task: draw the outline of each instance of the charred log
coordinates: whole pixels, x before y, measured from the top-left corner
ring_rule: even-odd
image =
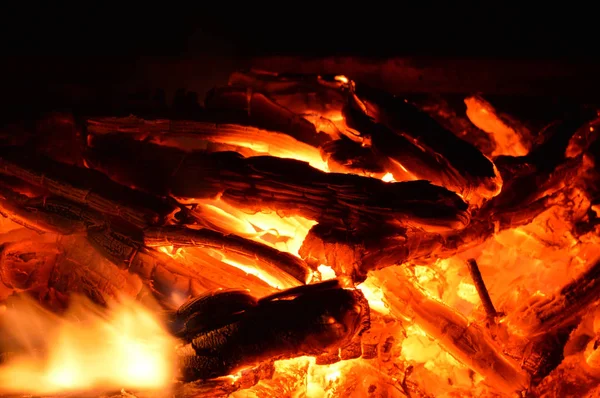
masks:
[[[453,133],[459,138],[470,143],[478,149],[485,155],[491,158],[497,145],[495,141],[491,138],[489,134],[475,126],[468,118],[466,114],[467,109],[465,105],[463,96],[420,95],[411,95],[407,97],[408,101],[426,113],[443,127]]]
[[[511,322],[530,336],[534,336],[553,333],[560,328],[569,326],[576,322],[588,308],[600,299],[599,289],[600,283],[600,262],[597,262],[584,272],[550,297],[536,297],[522,307],[512,318]]]
[[[328,351],[335,350],[350,343],[354,337],[361,334],[369,325],[369,306],[362,294],[356,290],[348,290],[334,287],[317,291],[311,290],[306,293],[296,292],[296,297],[290,300],[262,300],[258,305],[245,299],[243,307],[237,307],[229,316],[229,322],[224,324],[228,317],[214,321],[213,317],[203,317],[204,323],[209,327],[178,350],[183,380],[207,379],[229,374],[244,366],[256,363],[266,359],[285,358],[306,355],[318,355]],[[194,306],[196,313],[203,313],[202,308],[206,303],[197,301]],[[232,296],[226,291],[222,297],[227,304],[232,303]],[[180,315],[186,316],[188,311],[183,311]],[[236,298],[235,302],[241,302]]]
[[[392,167],[396,180],[404,180],[407,171],[421,179],[426,179],[468,196],[473,192],[486,199],[497,195],[501,185],[500,180],[496,174],[493,164],[472,145],[460,139],[437,123],[428,115],[402,99],[362,86],[357,86],[355,98],[346,109],[345,114],[349,126],[371,137],[373,149],[404,167]]]
[[[213,89],[204,100],[206,108],[216,113],[221,113],[225,119],[231,122],[248,125],[274,131],[280,131],[287,134],[301,142],[317,147],[331,139],[329,135],[317,131],[313,124],[295,113],[272,101],[262,94],[254,93],[250,90],[233,87]]]
[[[120,136],[95,136],[86,158],[89,164],[96,169],[110,174],[121,183],[136,186],[159,195],[172,195],[179,198],[213,198],[218,197],[241,208],[256,211],[272,210],[286,214],[297,214],[319,222],[359,229],[370,223],[388,220],[404,226],[416,226],[429,230],[462,229],[469,221],[466,204],[455,194],[443,188],[421,181],[388,184],[376,179],[351,175],[321,172],[311,167],[306,163],[293,160],[268,157],[244,158],[235,153],[210,153],[200,152],[186,153],[179,150],[131,140]]]
[[[0,154],[0,174],[17,178],[29,184],[46,190],[51,194],[63,197],[74,202],[86,205],[93,209],[112,215],[121,217],[135,225],[162,224],[171,215],[179,210],[177,206],[168,203],[154,196],[147,195],[116,183],[104,175],[96,171],[58,163],[19,148],[4,148]]]
[[[226,253],[231,252],[247,257],[258,259],[260,263],[264,264],[268,274],[286,281],[286,284],[305,283],[309,277],[309,269],[303,261],[289,253],[285,253],[265,245],[231,234],[225,235],[218,232],[205,229],[195,229],[175,227],[163,227],[161,228],[151,228],[144,230],[144,244],[149,247],[166,246],[184,247],[190,246],[217,249]],[[290,281],[289,276],[293,277],[297,281]]]

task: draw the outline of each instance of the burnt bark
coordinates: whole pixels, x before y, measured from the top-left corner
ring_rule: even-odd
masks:
[[[93,139],[86,158],[90,166],[111,175],[116,180],[127,185],[133,185],[159,195],[172,195],[178,198],[198,199],[218,197],[241,208],[253,211],[273,210],[285,214],[297,214],[316,221],[351,228],[361,229],[374,223],[391,222],[403,226],[413,226],[429,230],[462,229],[468,222],[469,218],[466,205],[458,195],[424,181],[415,181],[399,183],[386,183],[376,179],[354,175],[321,172],[300,161],[268,157],[244,158],[238,154],[229,152],[217,153],[194,152],[189,154],[179,150],[131,140],[117,135],[103,135]]]

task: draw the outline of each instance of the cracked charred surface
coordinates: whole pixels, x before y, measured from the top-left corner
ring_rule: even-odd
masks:
[[[202,296],[180,309],[175,316],[177,327],[176,333],[188,337],[191,342],[177,349],[181,364],[181,377],[185,380],[207,379],[234,373],[242,367],[251,365],[267,359],[279,359],[305,355],[319,355],[340,350],[369,328],[369,304],[359,290],[342,289],[335,280],[322,283],[285,290],[258,300],[247,293],[226,291],[213,293],[208,296]],[[214,314],[214,308],[219,309],[219,315]]]

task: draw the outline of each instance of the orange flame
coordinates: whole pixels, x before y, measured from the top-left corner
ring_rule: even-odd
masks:
[[[120,390],[124,388],[135,388],[149,390],[161,390],[167,388],[172,379],[173,371],[170,367],[173,361],[171,356],[176,343],[163,328],[159,320],[150,310],[133,301],[127,300],[112,304],[106,313],[85,299],[76,296],[66,315],[61,318],[43,310],[34,302],[27,300],[20,300],[12,306],[6,308],[1,319],[12,326],[3,333],[12,332],[11,336],[4,336],[3,345],[7,345],[10,340],[15,347],[26,348],[0,368],[0,391],[16,393],[51,394],[61,391],[105,390]]]

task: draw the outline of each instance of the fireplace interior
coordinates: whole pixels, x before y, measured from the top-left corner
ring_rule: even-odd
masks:
[[[598,63],[587,61],[502,58],[399,57],[389,53],[341,55],[329,50],[274,51],[240,42],[245,51],[165,57],[15,58],[4,63],[5,88],[0,115],[0,389],[3,396],[101,397],[600,397],[600,212]],[[199,35],[199,43],[223,49],[223,41]]]

